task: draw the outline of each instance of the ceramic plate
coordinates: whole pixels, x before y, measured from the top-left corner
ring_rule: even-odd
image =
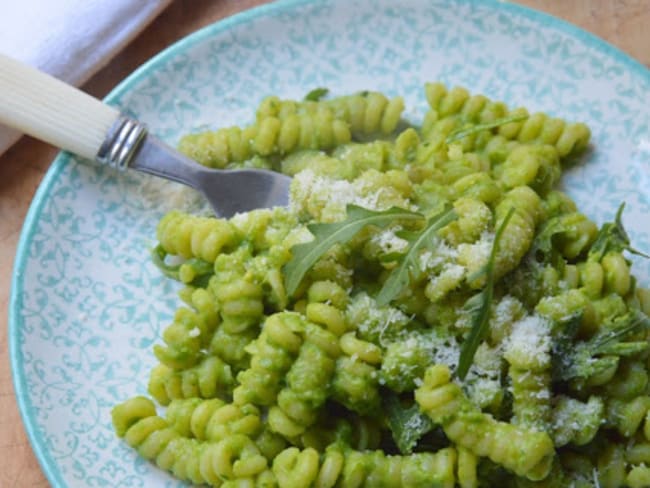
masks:
[[[627,202],[624,219],[637,249],[650,250],[650,71],[606,43],[560,20],[508,3],[480,0],[408,0],[397,3],[392,0],[331,0],[315,2],[300,1],[279,2],[240,14],[198,32],[160,54],[123,82],[106,100],[147,123],[153,132],[174,145],[182,134],[200,126],[215,127],[250,122],[255,105],[267,94],[299,98],[315,87],[328,87],[337,95],[368,88],[406,97],[408,118],[417,121],[424,113],[423,83],[432,80],[461,85],[512,105],[588,123],[593,131],[593,151],[563,179],[566,188],[586,213],[600,223],[612,219],[621,200]],[[174,288],[150,263],[149,252],[167,195],[141,191],[152,184],[142,177],[84,165],[65,153],[57,157],[37,193],[26,220],[17,255],[10,307],[10,350],[17,398],[31,443],[51,484],[56,487],[91,486],[174,486],[178,483],[143,461],[113,435],[109,412],[113,405],[137,393],[145,393],[149,370],[155,362],[150,349],[178,305]],[[635,260],[634,269],[642,284],[650,286],[650,263]]]

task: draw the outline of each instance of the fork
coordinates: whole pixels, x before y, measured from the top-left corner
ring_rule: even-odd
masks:
[[[0,54],[0,122],[62,149],[120,170],[133,169],[187,185],[201,192],[218,216],[229,217],[236,213],[264,207],[287,206],[289,197],[290,177],[271,171],[251,169],[231,170],[212,169],[199,164],[170,147],[148,132],[146,126],[87,94],[53,77],[6,56]]]

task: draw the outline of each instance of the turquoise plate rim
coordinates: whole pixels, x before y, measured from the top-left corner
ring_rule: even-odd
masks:
[[[13,384],[21,417],[31,446],[48,481],[55,488],[68,487],[60,472],[59,467],[46,447],[46,443],[33,415],[31,402],[26,390],[26,381],[20,347],[20,330],[25,326],[21,315],[24,278],[21,269],[26,265],[29,250],[39,218],[51,189],[70,160],[70,155],[64,151],[56,156],[38,188],[27,213],[18,243],[11,282],[8,315],[9,352]],[[317,2],[319,0],[277,0],[239,13],[211,24],[179,40],[147,61],[116,86],[103,100],[109,104],[114,104],[135,85],[145,78],[160,65],[205,39],[261,17]],[[555,28],[612,58],[650,83],[650,70],[638,61],[601,38],[570,23],[546,13],[519,4],[507,3],[502,0],[445,0],[453,4],[476,4],[521,16],[538,23],[545,28]]]

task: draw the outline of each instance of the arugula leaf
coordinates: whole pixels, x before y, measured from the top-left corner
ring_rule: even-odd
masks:
[[[556,380],[561,380],[564,376],[566,365],[574,352],[575,345],[574,341],[578,333],[583,316],[582,312],[576,312],[562,320],[555,322],[554,329],[556,332],[552,348],[552,354],[554,358],[552,362],[552,377]]]
[[[531,247],[531,254],[541,263],[553,263],[559,256],[553,244],[553,237],[567,231],[571,222],[567,225],[564,219],[565,215],[556,216],[547,221],[541,229],[535,239]]]
[[[615,221],[603,224],[597,235],[595,240],[590,249],[588,255],[588,260],[599,261],[609,252],[622,252],[624,249],[631,253],[650,259],[650,256],[632,248],[630,245],[630,239],[622,223],[622,215],[625,205],[624,201],[619,207],[616,214]]]
[[[373,211],[354,205],[347,205],[347,217],[344,221],[333,223],[321,223],[313,224],[306,226],[315,237],[312,241],[294,246],[291,248],[292,258],[283,268],[285,279],[285,287],[289,297],[294,294],[307,271],[334,245],[350,241],[360,230],[369,225],[373,225],[382,228],[398,220],[421,220],[425,218],[420,214],[396,207],[381,211]]]
[[[392,300],[408,285],[411,271],[419,269],[419,261],[420,250],[431,247],[434,235],[437,231],[458,218],[453,209],[446,209],[428,220],[427,225],[420,233],[413,233],[401,232],[397,236],[408,239],[410,243],[404,255],[402,255],[398,265],[391,273],[385,282],[375,300],[380,307],[386,305]]]
[[[312,90],[308,93],[307,94],[304,98],[305,101],[312,101],[317,102],[319,101],[329,93],[329,89],[323,87],[319,87]]]
[[[394,441],[402,454],[407,455],[412,453],[413,449],[421,437],[434,429],[434,425],[429,417],[421,413],[418,405],[414,404],[407,408],[402,405],[398,397],[394,393],[389,393],[385,398],[385,406],[387,415],[388,425]]]
[[[647,341],[624,341],[628,336],[633,335],[641,331],[650,329],[650,318],[639,310],[634,310],[601,326],[603,330],[587,341],[577,343],[573,343],[582,315],[578,315],[568,325],[563,335],[559,337],[553,349],[553,354],[558,360],[554,362],[553,377],[555,381],[566,381],[581,378],[585,379],[604,371],[617,364],[619,356],[629,356],[646,350],[650,345]]]
[[[495,233],[494,241],[488,262],[485,267],[486,280],[486,284],[482,291],[468,300],[466,305],[472,315],[472,327],[469,336],[463,343],[460,354],[457,374],[460,379],[464,379],[472,363],[477,349],[487,333],[489,324],[490,308],[493,298],[495,278],[494,268],[499,242],[510,219],[516,210],[512,207]]]
[[[165,260],[167,256],[167,252],[163,249],[161,245],[157,245],[151,252],[152,261],[157,268],[166,276],[177,281],[183,281],[181,278],[182,266],[185,272],[189,271],[194,276],[189,285],[202,286],[206,285],[208,280],[214,273],[213,264],[197,258],[190,258],[181,263],[174,265],[167,264]]]
[[[489,130],[509,123],[521,121],[527,119],[529,115],[521,114],[500,118],[491,122],[481,124],[473,125],[470,127],[457,129],[451,132],[447,137],[445,141],[448,144],[464,138],[472,134],[480,132],[485,130]]]
[[[596,335],[592,340],[594,349],[596,353],[607,353],[608,348],[615,342],[620,342],[626,337],[644,330],[650,329],[650,318],[639,310],[635,309],[633,311],[611,322],[610,324],[603,326],[605,330]]]
[[[541,228],[534,240],[529,253],[540,264],[550,264],[558,270],[562,269],[566,263],[562,254],[559,250],[562,241],[576,232],[576,229],[585,221],[586,217],[582,214],[578,212],[570,212],[554,216],[547,221]]]

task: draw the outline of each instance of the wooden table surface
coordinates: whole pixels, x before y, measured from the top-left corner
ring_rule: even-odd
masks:
[[[0,282],[0,416],[0,487],[46,487],[48,483],[43,474],[27,440],[18,410],[12,384],[8,353],[7,312],[11,274],[15,252],[23,221],[34,193],[50,163],[57,153],[55,149],[25,136],[0,159]],[[261,0],[177,0],[121,53],[89,81],[82,89],[101,98],[140,64],[178,39],[205,25],[265,2]],[[522,4],[547,12],[571,22],[603,38],[632,56],[650,68],[650,0],[575,0],[559,1],[537,0],[517,0]]]

